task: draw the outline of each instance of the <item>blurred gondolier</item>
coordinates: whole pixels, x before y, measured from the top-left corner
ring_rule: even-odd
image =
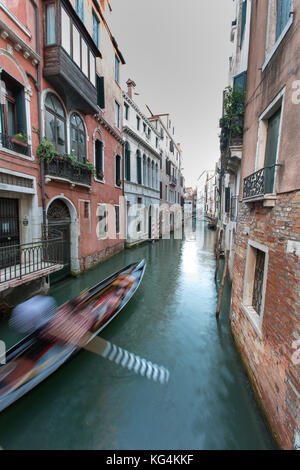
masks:
[[[9,325],[20,333],[30,333],[39,329],[48,323],[54,316],[57,310],[57,305],[54,299],[51,297],[43,295],[37,295],[15,307],[10,318]]]

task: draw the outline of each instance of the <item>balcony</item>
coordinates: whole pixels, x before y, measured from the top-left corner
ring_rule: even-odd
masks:
[[[47,46],[44,52],[44,66],[43,75],[53,86],[63,99],[68,109],[76,108],[86,114],[93,114],[98,112],[97,101],[97,92],[96,88],[85,75],[61,46],[57,45]]]
[[[31,147],[25,142],[21,140],[19,140],[5,133],[0,133],[0,143],[2,147],[9,150],[23,155],[30,156],[31,154]]]
[[[283,164],[276,164],[269,166],[265,167],[255,172],[244,179],[243,194],[243,200],[246,202],[265,201],[263,206],[268,206],[273,207],[275,204],[276,197],[274,193],[275,171],[276,167],[281,167]]]
[[[18,286],[19,285],[50,274],[63,268],[63,240],[60,235],[55,238],[44,240],[27,244],[16,245],[0,247],[0,292],[6,289]]]
[[[173,177],[175,176],[170,175],[169,178],[169,184],[172,186],[176,186],[177,184],[177,178]]]
[[[55,156],[49,161],[45,161],[45,177],[49,182],[53,180],[70,183],[71,185],[75,185],[82,186],[90,188],[91,184],[92,170],[81,165],[77,163],[72,162],[64,156]]]
[[[96,57],[100,57],[101,55],[91,36],[73,8],[71,2],[64,0],[54,0],[56,15],[56,20],[55,24],[51,23],[51,17],[49,17],[50,24],[49,29],[50,39],[45,35],[43,76],[48,80],[63,99],[68,109],[76,109],[81,111],[86,114],[94,114],[98,112],[97,100],[96,77]],[[47,15],[45,18],[45,25],[47,22]]]

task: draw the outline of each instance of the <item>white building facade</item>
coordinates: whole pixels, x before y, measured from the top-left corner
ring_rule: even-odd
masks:
[[[124,110],[123,132],[124,138],[124,195],[127,203],[126,214],[126,242],[127,246],[131,246],[147,240],[159,239],[159,216],[160,194],[160,167],[161,163],[160,148],[160,135],[153,125],[133,99],[133,89],[136,85],[132,80],[128,80],[128,93],[123,92]]]

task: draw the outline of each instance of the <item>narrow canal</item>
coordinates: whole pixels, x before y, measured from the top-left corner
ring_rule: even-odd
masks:
[[[219,323],[215,319],[217,295],[214,279],[215,259],[213,251],[215,233],[208,230],[204,224],[200,222],[195,239],[185,240],[162,240],[154,244],[147,244],[125,251],[76,279],[70,278],[55,286],[51,293],[60,304],[128,263],[144,258],[147,262],[147,269],[139,290],[117,319],[103,332],[103,337],[139,355],[168,368],[170,372],[170,382],[164,386],[150,381],[86,351],[82,352],[18,402],[0,414],[0,445],[5,449],[241,449],[273,449],[274,445],[257,404],[233,343],[229,327],[230,285],[226,284],[222,311]],[[12,343],[13,337],[2,324],[0,337]]]

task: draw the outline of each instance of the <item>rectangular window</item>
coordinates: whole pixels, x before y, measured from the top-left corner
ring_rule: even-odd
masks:
[[[89,219],[89,209],[90,205],[88,201],[85,201],[84,204],[84,217],[85,219]]]
[[[82,46],[82,70],[84,74],[88,77],[88,49],[87,45],[83,39],[82,40],[81,42]]]
[[[97,105],[102,109],[106,108],[105,107],[105,94],[104,81],[104,77],[99,77],[97,74]]]
[[[160,199],[162,199],[162,182],[160,182]]]
[[[147,127],[145,123],[143,123],[143,130],[146,134],[146,127]]]
[[[116,165],[115,182],[116,186],[120,187],[122,182],[121,179],[121,157],[118,155],[116,155]]]
[[[168,201],[168,185],[166,185],[165,189],[166,187],[166,201]]]
[[[120,61],[116,54],[115,57],[115,79],[118,84],[119,84],[120,76]]]
[[[125,103],[124,102],[124,106],[125,114],[124,112],[125,118],[127,121],[129,118],[129,105]]]
[[[281,114],[281,107],[268,121],[267,139],[266,143],[265,160],[264,164],[265,168],[265,185],[264,190],[265,194],[269,194],[273,193],[274,189],[275,173],[275,166],[277,158],[277,153],[279,137],[279,133]]]
[[[101,141],[97,140],[96,139],[95,146],[95,160],[96,174],[96,178],[102,181],[103,181],[104,177],[104,173],[103,156],[103,144]]]
[[[115,112],[116,126],[119,130],[120,128],[120,106],[118,102],[116,100],[115,102]]]
[[[276,40],[278,39],[289,20],[290,16],[291,8],[291,0],[277,0],[277,12],[276,33]]]
[[[97,235],[98,239],[106,239],[108,230],[107,225],[107,215],[106,204],[98,204],[97,213]]]
[[[151,136],[151,130],[152,129],[148,128],[148,136],[149,140]]]
[[[229,188],[225,188],[225,212],[228,213],[230,212],[230,188],[228,187]]]
[[[16,134],[21,134],[25,136],[27,132],[25,101],[24,88],[16,80],[3,70],[2,69],[0,85],[1,104],[0,111],[0,134],[3,147],[8,148],[22,154],[28,154],[29,149],[25,142],[19,142],[23,145],[19,145],[16,141],[12,142],[12,140]]]
[[[99,49],[99,27],[100,23],[98,18],[94,10],[92,10],[92,14],[93,30],[92,36],[95,44]]]
[[[96,86],[96,59],[92,52],[90,50],[89,56],[90,54],[90,61],[89,59],[90,65],[90,80],[93,85]]]
[[[115,213],[116,229],[116,233],[119,234],[120,232],[120,208],[117,204],[115,207]]]
[[[82,22],[84,22],[84,0],[75,0],[75,10],[77,14],[78,15]]]
[[[140,130],[140,117],[138,116],[136,116],[137,120],[137,130]]]
[[[80,67],[81,67],[81,61],[80,42],[80,34],[76,27],[73,24],[73,59],[76,64]]]
[[[158,148],[158,141],[159,143],[158,137],[156,137],[156,148]]]
[[[249,240],[247,252],[243,294],[242,309],[249,319],[258,334],[261,335],[262,324],[263,320],[264,306],[266,286],[268,263],[268,248],[252,240]]]
[[[52,4],[48,4],[46,7],[46,45],[56,44],[56,26],[55,9],[55,5],[54,3]]]
[[[62,37],[61,42],[62,40],[62,46],[66,51],[70,56],[71,54],[71,24],[69,15],[68,15],[64,9],[65,8],[61,8],[61,33]]]

